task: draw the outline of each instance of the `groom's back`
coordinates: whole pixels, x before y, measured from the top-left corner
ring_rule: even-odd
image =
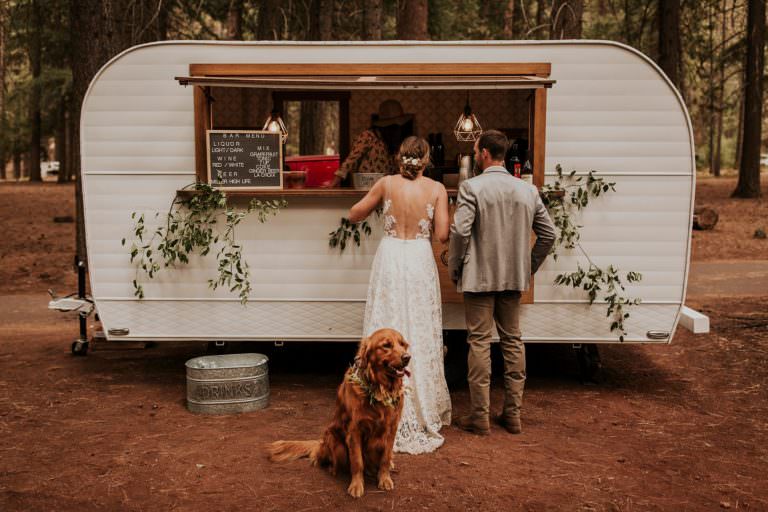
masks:
[[[522,290],[528,289],[531,272],[531,232],[539,200],[537,188],[513,176],[502,167],[490,167],[481,175],[468,180],[462,184],[467,196],[473,198],[475,205],[475,216],[461,280],[461,291],[483,292],[487,291]]]

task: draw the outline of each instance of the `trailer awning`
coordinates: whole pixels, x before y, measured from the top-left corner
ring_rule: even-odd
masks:
[[[212,86],[219,87],[247,87],[277,89],[313,89],[330,90],[391,89],[528,89],[551,88],[556,81],[535,76],[517,75],[501,75],[497,76],[483,75],[437,76],[396,75],[386,76],[376,75],[374,76],[249,76],[179,76],[174,78],[182,85]]]

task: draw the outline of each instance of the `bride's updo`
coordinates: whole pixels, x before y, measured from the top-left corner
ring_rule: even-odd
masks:
[[[416,178],[426,167],[429,161],[430,155],[429,145],[422,137],[410,136],[403,141],[396,156],[401,175],[406,178],[412,180]]]

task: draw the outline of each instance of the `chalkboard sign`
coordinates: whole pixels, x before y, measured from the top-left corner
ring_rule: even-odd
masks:
[[[230,190],[267,189],[282,189],[282,147],[280,134],[275,132],[246,130],[207,130],[208,163],[208,176],[211,186]]]

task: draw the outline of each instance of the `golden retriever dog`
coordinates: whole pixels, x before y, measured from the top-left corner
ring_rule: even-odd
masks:
[[[345,374],[344,380],[338,388],[335,414],[332,422],[325,431],[322,440],[306,441],[278,441],[267,445],[269,459],[274,462],[292,460],[308,457],[313,465],[328,466],[334,476],[339,470],[350,471],[352,479],[347,492],[356,499],[364,494],[364,473],[377,475],[379,489],[390,490],[394,488],[390,473],[392,467],[393,445],[402,411],[404,391],[402,382],[410,357],[408,344],[400,333],[392,329],[381,329],[361,341],[354,364]]]

